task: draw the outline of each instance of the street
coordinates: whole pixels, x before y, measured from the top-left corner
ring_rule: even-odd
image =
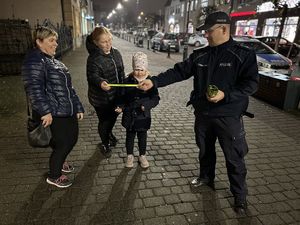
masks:
[[[80,123],[79,141],[67,159],[75,165],[75,172],[70,177],[75,180],[71,188],[61,189],[50,186],[45,182],[47,172],[50,149],[33,149],[27,144],[26,133],[26,118],[27,114],[26,103],[21,76],[0,77],[0,207],[0,224],[7,225],[41,224],[54,225],[118,224],[123,225],[222,225],[263,225],[300,224],[300,117],[290,114],[261,101],[251,97],[248,111],[255,114],[255,119],[244,118],[248,144],[250,149],[245,161],[248,169],[247,180],[249,194],[247,217],[238,217],[232,208],[233,198],[230,192],[224,157],[219,145],[217,145],[217,162],[215,190],[208,188],[192,188],[188,183],[199,174],[198,152],[193,131],[194,117],[192,108],[185,106],[193,86],[192,79],[159,89],[161,99],[159,104],[152,112],[152,126],[149,132],[147,153],[151,168],[142,171],[135,157],[134,168],[130,170],[123,167],[126,158],[125,141],[125,130],[121,125],[120,115],[113,131],[119,140],[110,159],[105,159],[96,147],[100,140],[97,131],[98,120],[93,108],[89,103],[87,97],[86,65],[87,53],[86,48],[82,47],[65,55],[62,60],[70,70],[74,87],[85,108],[85,117]],[[148,54],[150,73],[156,75],[182,60],[182,54],[172,53],[170,58],[163,52],[154,52],[145,48],[139,48],[127,41],[114,36],[113,45],[119,49],[123,57],[126,73],[131,72],[131,55],[138,50]],[[136,157],[139,152],[135,149]]]

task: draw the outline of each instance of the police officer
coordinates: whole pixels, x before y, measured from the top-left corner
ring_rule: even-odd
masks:
[[[258,83],[258,71],[255,52],[252,50],[242,46],[235,42],[230,35],[230,18],[226,13],[220,11],[209,14],[203,25],[197,28],[197,30],[204,30],[209,45],[205,47],[196,49],[185,61],[175,64],[174,68],[168,70],[156,76],[142,82],[139,87],[144,90],[148,90],[153,87],[162,87],[167,85],[194,77],[194,86],[189,103],[193,105],[195,117],[195,123],[194,127],[197,146],[199,147],[200,175],[191,182],[192,185],[197,186],[208,185],[213,187],[215,176],[216,156],[215,145],[217,137],[225,156],[227,171],[230,183],[230,189],[234,197],[234,208],[237,213],[245,213],[247,206],[246,197],[247,193],[246,178],[246,168],[244,158],[248,151],[242,117],[243,113],[247,110],[250,95],[256,91]],[[217,93],[213,96],[208,95],[207,88],[211,85],[217,86]]]

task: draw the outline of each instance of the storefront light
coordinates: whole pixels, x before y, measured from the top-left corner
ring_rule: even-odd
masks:
[[[246,11],[244,12],[235,12],[230,14],[230,17],[238,17],[245,16],[254,15],[257,13],[254,11]]]

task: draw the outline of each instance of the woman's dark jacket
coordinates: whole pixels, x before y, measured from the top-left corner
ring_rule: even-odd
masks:
[[[122,124],[127,130],[144,131],[150,129],[151,123],[151,115],[150,110],[158,105],[160,99],[157,88],[153,88],[146,92],[136,88],[137,87],[127,87],[122,89],[120,98],[118,99],[119,107],[123,108]],[[130,74],[124,81],[124,83],[131,84],[138,84],[138,81]],[[144,111],[140,108],[144,105]]]
[[[26,57],[22,67],[22,77],[24,82],[25,90],[31,104],[32,110],[42,116],[43,116],[49,113],[54,117],[69,117],[85,111],[75,91],[72,86],[70,73],[67,68],[63,63],[44,53],[38,49],[33,49]]]
[[[116,48],[112,48],[109,54],[105,54],[102,49],[96,46],[93,42],[91,36],[88,36],[86,42],[86,47],[88,51],[89,55],[87,61],[87,69],[88,91],[88,95],[89,101],[93,107],[98,107],[107,104],[114,103],[115,99],[117,95],[118,88],[112,88],[108,91],[103,91],[100,85],[102,81],[107,81],[107,83],[123,83],[124,77],[125,77],[124,68],[122,57],[120,53]]]

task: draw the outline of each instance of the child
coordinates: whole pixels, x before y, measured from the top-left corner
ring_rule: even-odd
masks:
[[[160,99],[156,88],[152,88],[152,89],[146,92],[135,87],[124,87],[121,91],[120,103],[115,111],[119,113],[123,112],[122,123],[123,127],[126,128],[126,141],[127,161],[125,166],[128,168],[133,168],[134,157],[133,153],[134,143],[135,136],[137,135],[138,139],[139,157],[139,162],[142,168],[149,168],[149,163],[146,158],[147,130],[150,129],[151,119],[150,110],[158,105]],[[133,55],[132,60],[133,72],[129,74],[127,78],[124,81],[125,84],[137,84],[142,81],[149,77],[147,55],[142,52],[137,52]]]

